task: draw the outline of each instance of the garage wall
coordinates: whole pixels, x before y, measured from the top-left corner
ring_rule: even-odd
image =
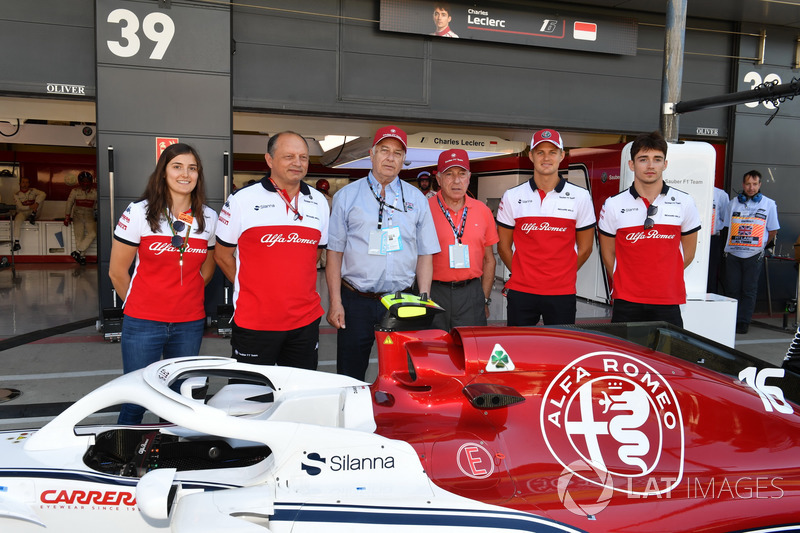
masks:
[[[422,121],[502,125],[525,128],[552,125],[567,129],[636,133],[657,128],[659,123],[664,27],[645,25],[639,26],[639,49],[637,56],[620,56],[383,32],[378,29],[379,2],[368,0],[341,0],[337,2],[298,0],[292,6],[296,11],[323,13],[329,17],[233,6],[234,68],[234,107],[242,109],[352,115]],[[686,50],[715,56],[688,55],[686,59],[683,80],[684,99],[692,99],[730,92],[731,62],[718,57],[732,55],[735,39],[731,34],[687,31]],[[728,111],[719,108],[681,117],[681,132],[695,136],[697,127],[716,128],[721,138],[727,133]],[[633,17],[644,23],[664,25],[663,17],[615,10],[604,14]],[[729,23],[693,20],[687,25],[727,31],[735,29]],[[267,7],[270,3],[257,0],[248,4]]]
[[[762,174],[762,193],[776,201],[781,228],[776,236],[777,252],[793,257],[793,244],[800,233],[800,208],[797,201],[800,184],[800,151],[797,146],[800,129],[800,97],[779,104],[778,112],[767,126],[766,122],[777,111],[772,104],[736,105],[731,141],[736,148],[731,154],[729,182],[734,195],[741,190],[743,174],[753,168]],[[765,60],[763,66],[751,61],[740,61],[737,65],[737,91],[749,90],[755,84],[772,80],[787,84],[800,75],[800,70],[792,68],[795,58],[797,33],[793,30],[772,27],[767,29]],[[797,284],[797,272],[792,261],[771,260],[769,268],[771,291],[774,311],[783,312],[786,298],[794,298]],[[766,276],[762,275],[759,297],[763,303],[767,299]],[[748,56],[757,52],[749,42],[743,46],[741,55]],[[742,31],[758,31],[759,27],[745,26]]]

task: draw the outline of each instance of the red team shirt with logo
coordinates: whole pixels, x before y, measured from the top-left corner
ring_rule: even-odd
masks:
[[[297,199],[299,212],[303,218],[298,221],[267,178],[233,193],[221,210],[217,230],[217,240],[221,246],[237,246],[236,261],[236,276],[234,291],[235,321],[239,327],[262,331],[287,331],[308,325],[323,314],[320,297],[316,290],[317,278],[317,249],[327,244],[329,213],[328,202],[322,194],[302,183]]]
[[[180,264],[180,251],[171,244],[173,234],[167,221],[162,219],[158,234],[152,231],[146,219],[147,200],[130,204],[120,218],[114,232],[115,239],[127,245],[138,247],[134,269],[127,297],[124,304],[124,314],[135,318],[163,322],[186,322],[205,318],[204,299],[205,283],[199,271],[207,255],[207,249],[214,249],[217,214],[204,205],[205,229],[201,235],[197,233],[197,216],[193,221],[187,247],[184,251],[182,268]]]
[[[540,295],[567,295],[576,293],[577,263],[576,232],[594,227],[596,220],[590,195],[587,190],[561,179],[555,189],[543,195],[531,177],[529,181],[506,191],[498,208],[497,223],[508,229],[513,229],[514,254],[512,260],[511,276],[505,287],[513,290]]]
[[[616,259],[613,276],[613,297],[635,303],[665,305],[677,305],[685,303],[686,297],[681,237],[700,230],[699,214],[691,196],[684,192],[664,184],[661,193],[652,204],[658,206],[658,212],[652,217],[655,223],[652,229],[643,229],[648,209],[646,201],[640,197],[633,187],[607,199],[601,212],[598,228],[602,234],[615,239],[615,251]]]

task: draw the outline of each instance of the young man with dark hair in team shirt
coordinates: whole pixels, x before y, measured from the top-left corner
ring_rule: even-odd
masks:
[[[665,321],[681,327],[683,323],[679,305],[686,302],[684,270],[694,259],[700,227],[699,214],[691,195],[669,186],[663,180],[663,173],[667,167],[667,143],[658,131],[637,136],[631,147],[631,160],[627,163],[634,174],[634,181],[630,188],[605,200],[598,223],[602,259],[607,272],[613,272],[613,297],[612,322],[651,321]]]

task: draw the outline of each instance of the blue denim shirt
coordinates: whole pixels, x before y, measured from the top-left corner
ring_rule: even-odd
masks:
[[[440,249],[427,199],[417,188],[401,181],[398,177],[385,187],[385,203],[395,208],[384,207],[381,223],[383,228],[398,226],[403,246],[402,250],[381,255],[368,255],[370,231],[378,229],[380,205],[374,194],[380,194],[381,186],[370,172],[368,176],[345,186],[334,195],[329,227],[328,249],[343,253],[341,276],[361,292],[392,292],[410,287],[414,281],[418,256],[436,254]]]

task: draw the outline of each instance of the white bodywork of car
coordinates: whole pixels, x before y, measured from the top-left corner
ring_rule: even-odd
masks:
[[[39,431],[11,431],[0,433],[0,531],[18,533],[46,531],[72,533],[107,530],[116,533],[164,531],[179,533],[276,533],[327,532],[357,533],[371,531],[440,532],[578,531],[552,520],[467,499],[442,490],[429,480],[413,447],[402,441],[388,439],[373,433],[375,429],[369,385],[345,376],[284,367],[247,365],[228,358],[197,357],[166,360],[116,379],[88,394]],[[138,464],[144,475],[123,474],[91,468],[86,462],[101,440],[127,432],[148,433],[175,440],[174,445],[198,446],[212,438],[233,452],[250,449],[267,451],[252,464],[227,467],[218,445],[209,446],[207,452],[221,462],[212,468],[198,469]],[[90,415],[126,402],[139,404],[171,424],[152,426],[79,426]],[[209,399],[192,397],[209,383],[205,376],[253,378],[254,383],[225,384]],[[137,460],[159,456],[148,439],[133,453]],[[180,392],[171,389],[179,379]]]

